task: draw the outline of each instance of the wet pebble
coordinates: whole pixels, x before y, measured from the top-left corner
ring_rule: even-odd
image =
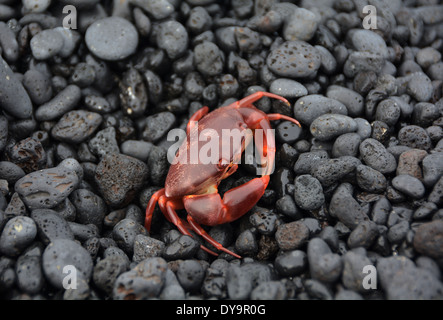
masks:
[[[220,50],[217,45],[211,42],[203,42],[203,43],[196,45],[194,49],[194,62],[198,71],[200,71],[203,75],[208,76],[213,76],[221,74],[223,70],[223,56]]]
[[[25,173],[19,166],[12,162],[8,161],[0,161],[0,179],[2,179],[7,180],[9,184],[14,185],[16,181],[25,176]]]
[[[292,251],[285,252],[279,255],[275,260],[274,265],[278,273],[283,276],[296,276],[302,273],[306,269],[307,265],[307,256],[305,252],[300,250],[290,250]]]
[[[6,223],[0,236],[0,251],[3,255],[14,257],[19,255],[26,247],[32,243],[37,234],[37,227],[35,223],[31,218],[23,216],[20,216],[12,218]]]
[[[78,279],[82,279],[88,282],[92,274],[93,268],[93,264],[92,259],[87,250],[77,243],[71,240],[65,239],[56,239],[49,244],[45,249],[42,258],[42,262],[43,270],[47,280],[55,287],[62,290],[67,271],[72,272],[74,266]]]
[[[139,41],[137,31],[133,24],[124,18],[114,16],[98,20],[91,24],[88,28],[85,35],[85,41],[88,48],[93,54],[102,59],[112,61],[121,60],[129,56],[135,52]]]

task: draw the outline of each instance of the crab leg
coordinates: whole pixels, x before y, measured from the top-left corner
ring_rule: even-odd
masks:
[[[155,207],[156,203],[160,200],[158,199],[165,194],[165,189],[163,188],[154,193],[151,197],[146,209],[145,221],[144,225],[146,230],[150,231],[152,219],[152,217]]]
[[[194,229],[194,225],[186,223],[186,222],[179,218],[175,210],[183,208],[183,206],[176,201],[170,200],[166,201],[165,210],[164,214],[169,221],[175,225],[182,234],[192,237],[192,235],[188,229],[190,227],[195,230],[197,234],[202,235],[202,233]],[[209,249],[202,245],[200,245],[200,248],[205,251],[214,256],[218,256],[218,254]],[[213,240],[213,242],[221,246],[220,244],[213,239],[208,235],[206,234],[209,238]],[[224,249],[227,250],[229,254],[230,250]],[[216,247],[213,243],[211,243]]]

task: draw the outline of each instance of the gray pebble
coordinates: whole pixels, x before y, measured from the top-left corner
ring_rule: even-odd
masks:
[[[347,115],[348,113],[346,106],[342,103],[336,100],[325,97],[321,95],[313,94],[298,99],[294,105],[294,116],[297,120],[306,125],[310,125],[315,119],[322,115],[329,113]]]
[[[414,199],[420,199],[424,196],[425,192],[425,188],[420,180],[412,176],[408,175],[399,175],[392,180],[392,184],[394,188],[406,195]]]
[[[301,175],[296,178],[294,183],[295,187],[294,194],[294,198],[297,205],[301,208],[305,210],[315,210],[319,208],[324,204],[325,200],[321,183],[315,178],[310,175]]]
[[[2,49],[2,54],[7,61],[11,63],[15,62],[19,56],[19,45],[16,39],[15,33],[5,22],[1,21],[0,24],[0,46]]]
[[[315,46],[321,56],[321,63],[320,70],[329,75],[332,75],[335,71],[337,67],[337,61],[334,56],[329,50],[322,46],[318,45]]]
[[[307,251],[307,255],[309,263],[310,272],[313,279],[316,279],[323,282],[330,283],[335,282],[341,274],[342,268],[342,262],[341,257],[337,254],[332,253],[326,242],[319,238],[315,238],[309,241]]]
[[[357,130],[356,132],[361,138],[363,140],[367,138],[371,137],[372,129],[371,125],[370,124],[366,119],[360,118],[354,118],[354,120],[357,124]]]
[[[329,157],[328,153],[324,150],[317,150],[319,151],[314,151],[302,153],[299,157],[294,166],[294,170],[296,174],[310,174],[312,169],[313,168],[319,163],[323,160],[328,159]]]
[[[52,86],[50,78],[46,76],[42,73],[37,70],[28,70],[24,75],[23,81],[23,85],[26,89],[31,99],[35,104],[39,105],[44,103],[50,100],[52,96]]]
[[[59,56],[65,58],[69,57],[73,53],[81,39],[80,34],[74,30],[65,28],[63,27],[57,27],[52,30],[56,31],[62,36],[63,40],[63,46],[59,52],[58,53]]]
[[[51,130],[52,136],[56,139],[67,143],[76,144],[84,141],[92,135],[102,122],[102,116],[96,113],[82,110],[75,110],[64,114]]]
[[[426,102],[430,100],[432,96],[433,90],[432,82],[426,74],[422,72],[417,72],[407,77],[407,93],[415,99],[420,102]]]
[[[16,266],[17,282],[18,287],[23,291],[31,295],[39,293],[43,286],[45,282],[42,270],[41,261],[41,257],[37,256],[21,255],[17,260]]]
[[[36,59],[41,60],[46,60],[58,54],[61,50],[63,48],[64,42],[63,38],[60,33],[55,30],[51,29],[47,29],[42,31],[38,33],[31,39],[30,43],[30,47],[33,55]]]
[[[146,126],[143,132],[143,139],[149,142],[153,142],[154,143],[159,141],[162,137],[166,135],[176,122],[176,118],[174,114],[168,111],[164,111],[166,112],[161,112],[146,118]]]
[[[331,186],[349,174],[353,173],[356,167],[361,164],[360,160],[354,157],[349,156],[345,156],[337,159],[328,159],[323,161],[312,167],[311,172],[312,176],[319,180],[319,181],[324,188],[326,188]]]
[[[351,53],[345,63],[343,69],[344,75],[351,78],[355,77],[358,73],[363,72],[372,72],[379,73],[382,69],[386,62],[384,58],[379,55],[374,53],[368,52],[355,51]]]
[[[294,80],[290,79],[279,78],[279,79],[273,81],[270,86],[269,91],[272,93],[282,96],[286,98],[298,98],[307,95],[308,93],[307,89],[303,85],[298,82]]]
[[[387,186],[387,181],[384,175],[378,171],[368,166],[362,165],[356,166],[356,177],[358,186],[363,190],[372,193],[381,193],[385,191]]]
[[[348,238],[347,243],[350,249],[359,247],[368,248],[372,245],[379,233],[378,228],[376,223],[372,221],[361,221],[358,225],[351,233]]]
[[[426,47],[424,48],[419,50],[416,55],[416,60],[419,65],[424,68],[428,68],[429,67],[433,64],[438,62],[441,61],[441,53],[437,50],[431,47]]]
[[[133,251],[134,253],[133,257],[133,261],[139,262],[147,258],[154,257],[162,256],[163,252],[165,249],[165,243],[161,241],[147,236],[142,234],[138,234],[135,238],[134,243],[134,247]]]
[[[174,59],[181,57],[186,51],[188,47],[188,34],[186,28],[180,23],[174,20],[164,22],[159,25],[159,29],[157,32],[156,39],[158,47],[165,50],[169,58]]]
[[[322,300],[332,300],[333,297],[330,289],[325,285],[321,282],[316,280],[310,279],[308,279],[304,281],[303,285],[310,298]]]
[[[283,36],[285,40],[290,41],[298,40],[307,41],[311,40],[315,33],[317,29],[319,22],[319,17],[313,12],[309,10],[302,8],[295,8],[291,15],[286,18],[285,23],[283,29]]]
[[[325,114],[318,117],[311,123],[310,127],[310,131],[313,136],[317,139],[321,141],[328,141],[333,139],[343,134],[357,131],[357,124],[352,118],[345,115],[339,114],[332,114]]]
[[[138,32],[132,23],[121,17],[114,16],[98,20],[91,24],[86,31],[85,38],[86,45],[90,51],[100,59],[114,61],[121,60],[126,58],[135,52],[138,45]]]
[[[74,235],[68,224],[66,220],[61,217],[54,211],[50,209],[37,209],[32,211],[31,216],[37,225],[39,238],[44,242],[42,243],[48,244],[56,239],[63,239],[74,240]]]
[[[425,156],[422,161],[423,175],[423,183],[428,187],[433,186],[439,179],[443,174],[443,153],[435,153]]]
[[[18,180],[24,176],[25,176],[25,173],[19,166],[12,162],[8,161],[0,161],[0,179],[2,179],[7,180],[10,185],[14,185]]]
[[[58,167],[31,172],[16,182],[15,186],[15,190],[29,209],[52,208],[65,201],[65,200],[76,188],[80,181],[78,176],[75,171],[59,166]]]
[[[329,208],[330,214],[338,219],[349,228],[352,230],[353,229],[358,226],[359,223],[363,221],[369,220],[367,215],[361,207],[359,203],[354,199],[349,189],[350,185],[347,183],[343,183],[338,187],[334,193],[330,202]]]
[[[377,33],[370,30],[359,29],[357,30],[353,30],[349,32],[347,36],[349,37],[351,42],[353,46],[357,51],[361,51],[370,52],[380,56],[385,59],[388,58],[388,49],[386,43],[382,37]]]
[[[79,87],[75,85],[69,85],[65,88],[54,97],[50,100],[38,107],[35,116],[38,121],[42,121],[53,120],[58,118],[66,113],[76,107],[81,97],[81,91]],[[25,85],[28,89],[31,84],[26,84],[30,81],[38,82],[32,79],[38,76],[33,74],[38,71],[28,71],[25,75]],[[27,80],[29,76],[33,76],[28,80]],[[42,86],[43,86],[45,82],[42,82]],[[31,97],[35,96],[31,93]]]
[[[327,88],[326,96],[329,98],[334,99],[344,104],[348,111],[348,115],[354,117],[362,115],[364,108],[364,98],[358,93],[350,89],[340,86],[336,85],[332,85]]]
[[[421,299],[425,300],[432,299],[441,299],[441,293],[443,289],[443,284],[429,271],[421,268],[417,268],[411,260],[404,256],[396,256],[392,257],[384,258],[378,260],[377,267],[378,274],[382,288],[386,291],[387,299],[392,300],[414,300]]]
[[[394,244],[398,244],[402,242],[405,238],[410,228],[409,227],[409,222],[405,220],[402,220],[390,227],[387,233],[387,237],[390,243]]]
[[[364,278],[368,275],[362,271],[364,267],[372,265],[371,261],[364,255],[352,251],[348,251],[343,258],[343,267],[342,280],[343,284],[347,289],[362,293],[368,292],[367,291],[363,286],[364,282],[365,284]]]
[[[315,73],[319,69],[321,62],[321,57],[317,50],[309,44],[303,41],[287,41],[277,48],[272,50],[268,56],[266,61],[268,66],[271,71],[282,77],[295,78],[302,78],[307,77]]]
[[[391,99],[387,99],[382,101],[377,105],[377,107],[375,117],[376,120],[382,121],[386,123],[388,125],[392,127],[396,124],[400,117],[401,111],[400,107],[395,100]]]
[[[167,0],[157,0],[153,1],[145,0],[131,0],[130,2],[140,7],[151,15],[152,15],[154,19],[159,20],[163,19],[171,15],[174,11],[174,6]]]
[[[157,258],[149,258],[142,261],[134,268],[129,271],[122,273],[116,280],[114,285],[112,298],[118,300],[140,300],[157,297],[160,293],[165,282],[168,265],[164,259],[156,257]]]
[[[111,126],[107,128],[97,132],[97,133],[88,143],[89,149],[95,154],[101,158],[107,154],[116,153],[120,152],[118,144],[116,138],[116,132],[115,128]]]
[[[278,273],[282,276],[287,276],[291,277],[296,276],[302,273],[306,269],[307,263],[307,256],[305,252],[300,250],[294,250],[286,252],[281,254],[275,259],[274,266]]]
[[[179,264],[177,272],[177,278],[180,284],[185,291],[191,292],[198,291],[200,288],[204,279],[205,272],[202,266],[198,261],[192,260],[185,260]]]
[[[43,270],[47,280],[55,287],[59,289],[64,289],[63,285],[66,280],[64,280],[68,274],[73,272],[72,265],[76,271],[77,279],[82,279],[88,282],[92,274],[93,266],[93,261],[88,251],[76,242],[66,239],[56,239],[47,246],[42,257],[42,262]],[[72,283],[71,283],[71,285],[77,285]]]
[[[220,50],[217,45],[211,42],[203,42],[203,43],[196,45],[194,49],[194,62],[198,71],[200,71],[203,75],[208,76],[213,76],[221,74],[223,70],[223,57]]]
[[[104,216],[106,215],[107,209],[106,205],[102,198],[97,195],[91,191],[86,189],[78,189],[70,194],[70,200],[76,209],[76,222],[84,224],[94,224],[100,229],[102,226]]]
[[[286,299],[287,295],[285,286],[281,282],[277,281],[269,281],[260,284],[252,290],[250,298],[253,300],[282,300]]]
[[[443,220],[434,220],[434,221],[422,224],[417,230],[414,237],[413,244],[415,249],[420,253],[424,255],[438,259],[441,259],[443,256],[443,247],[442,243],[443,228]]]
[[[105,155],[97,165],[95,173],[95,182],[96,182],[100,192],[107,204],[114,208],[120,208],[127,205],[141,188],[148,176],[148,172],[147,165],[142,161],[129,156],[114,153],[112,154]]]
[[[350,156],[354,157],[358,156],[359,152],[359,148],[362,138],[358,133],[345,133],[347,134],[340,135],[335,141],[332,148],[332,157],[337,158],[344,156]]]
[[[395,157],[390,153],[386,149],[383,144],[376,140],[371,138],[367,138],[360,145],[360,154],[363,160],[367,165],[380,172],[384,174],[387,173],[393,173],[396,169],[397,163]]]
[[[271,210],[270,210],[257,206],[250,210],[252,214],[250,215],[249,220],[251,223],[261,234],[270,235],[274,234],[278,224],[278,218],[276,214]]]
[[[227,291],[229,298],[235,300],[248,299],[253,286],[252,281],[252,275],[248,273],[245,269],[235,265],[230,265],[227,272],[226,277],[226,283]]]
[[[251,256],[255,255],[258,251],[258,243],[255,235],[252,231],[248,229],[240,233],[235,242],[235,251],[244,256]]]
[[[95,264],[93,271],[92,278],[95,285],[101,290],[108,294],[111,294],[114,286],[115,281],[119,275],[126,271],[127,271],[127,263],[122,256],[115,255],[111,255],[106,257]]]
[[[29,96],[18,77],[14,73],[9,66],[6,61],[5,62],[1,56],[0,58],[0,104],[5,111],[9,113],[13,116],[20,119],[26,119],[31,117],[32,111],[33,109],[31,100]]]
[[[19,217],[14,217],[9,220],[4,227],[0,237],[0,252],[5,255],[13,257],[18,256],[26,247],[32,243],[37,234],[37,227],[35,223],[31,218],[23,216],[17,216]]]
[[[199,243],[193,238],[189,236],[185,235],[181,235],[174,241],[167,245],[163,253],[163,257],[168,260],[187,259],[192,258],[196,254],[200,247]]]
[[[125,114],[134,118],[139,117],[144,114],[148,104],[148,94],[144,80],[140,73],[134,68],[130,68],[129,70],[123,73],[122,79],[119,83],[120,91],[120,96],[121,108]]]

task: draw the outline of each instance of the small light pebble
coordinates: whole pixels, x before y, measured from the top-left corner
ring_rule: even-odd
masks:
[[[409,175],[399,175],[392,180],[392,184],[397,190],[414,199],[421,199],[424,195],[426,190],[421,181],[418,179]]]
[[[23,216],[17,216],[19,217],[14,217],[9,220],[4,227],[0,237],[0,252],[5,255],[13,257],[18,256],[26,247],[32,243],[37,234],[37,227],[35,223],[31,218]]]
[[[48,29],[40,32],[33,37],[30,42],[30,46],[34,57],[39,60],[46,60],[58,54],[62,50],[64,42],[62,35],[54,29]]]
[[[96,21],[89,26],[86,32],[85,37],[86,45],[91,52],[98,57],[105,60],[115,61],[124,59],[134,53],[138,45],[138,32],[132,23],[123,18],[114,16],[115,17],[109,17]]]
[[[272,82],[269,91],[272,93],[282,96],[286,98],[296,98],[301,97],[307,95],[308,91],[307,90],[303,85],[296,81],[295,80],[287,79],[280,78]]]

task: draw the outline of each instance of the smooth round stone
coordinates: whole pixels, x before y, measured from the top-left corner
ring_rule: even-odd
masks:
[[[310,175],[301,175],[296,178],[294,185],[295,185],[294,196],[295,201],[299,207],[305,210],[315,210],[321,207],[325,201],[323,190],[321,183],[315,178]]]
[[[33,109],[32,103],[30,98],[20,80],[14,73],[6,61],[0,56],[0,89],[1,87],[0,96],[0,104],[3,110],[4,110],[13,116],[20,119],[26,119],[31,117]]]
[[[188,47],[188,34],[186,28],[180,23],[174,20],[164,22],[159,25],[159,29],[157,33],[156,39],[158,47],[165,50],[169,58],[175,59],[183,55],[186,51]]]
[[[345,133],[347,134],[340,135],[335,141],[332,148],[332,156],[336,158],[343,156],[351,156],[356,157],[359,152],[359,146],[362,139],[358,133]]]
[[[356,122],[352,118],[345,115],[337,114],[324,114],[315,119],[312,123],[310,127],[311,134],[316,138],[321,141],[328,141],[333,139],[343,134],[344,134],[356,131],[358,127]]]
[[[350,116],[358,116],[362,114],[364,109],[364,98],[358,93],[350,89],[337,85],[333,85],[328,87],[326,95],[329,98],[339,101],[345,105],[347,109]]]
[[[386,58],[388,57],[388,49],[384,40],[378,33],[368,30],[358,29],[360,30],[352,30],[350,33],[350,39],[354,48],[358,51],[365,51],[380,55],[381,57]]]
[[[319,17],[313,12],[309,10],[302,8],[296,8],[292,14],[287,20],[283,28],[283,35],[286,40],[298,40],[309,41],[314,35],[317,29],[319,22]]]
[[[321,56],[315,48],[306,42],[302,41],[287,41],[277,48],[272,50],[268,56],[266,62],[270,70],[279,76],[293,78],[302,78],[307,77],[315,73],[319,68],[321,64]]]
[[[26,247],[32,243],[37,234],[37,227],[35,223],[31,218],[23,216],[19,216],[10,219],[5,225],[0,237],[0,252],[5,255],[10,256],[18,256]]]
[[[23,6],[26,11],[34,12],[35,13],[43,12],[48,8],[51,3],[51,0],[22,0]]]
[[[399,175],[392,180],[392,184],[394,188],[406,195],[412,198],[416,199],[420,199],[424,196],[425,192],[425,188],[420,180],[412,176],[408,175]]]
[[[303,97],[299,98],[294,105],[294,116],[297,120],[306,125],[310,125],[315,119],[322,115],[329,113],[337,114],[348,115],[347,107],[342,103],[334,99],[331,99],[317,94],[313,94]]]
[[[51,29],[47,29],[42,31],[37,34],[31,39],[30,44],[31,50],[34,57],[39,60],[45,60],[50,58],[58,54],[63,47],[64,43],[63,37],[60,33],[55,30]]]
[[[304,96],[308,94],[307,89],[301,84],[295,80],[287,79],[280,78],[272,82],[269,89],[270,92],[287,98],[296,98]]]
[[[64,280],[68,274],[73,272],[73,267],[75,269],[77,277],[85,280],[88,282],[92,274],[93,266],[92,258],[88,251],[75,241],[66,239],[56,239],[47,246],[43,254],[42,259],[43,270],[49,282],[58,289],[63,289]]]
[[[390,153],[386,149],[383,144],[376,140],[371,138],[368,138],[361,143],[359,148],[362,159],[367,165],[380,172],[384,174],[393,172],[396,170],[397,164],[395,157]]]
[[[102,19],[95,22],[89,26],[86,32],[85,39],[87,47],[93,54],[102,59],[111,61],[122,60],[134,53],[138,45],[138,34],[136,29],[133,24],[124,18],[114,16]]]

